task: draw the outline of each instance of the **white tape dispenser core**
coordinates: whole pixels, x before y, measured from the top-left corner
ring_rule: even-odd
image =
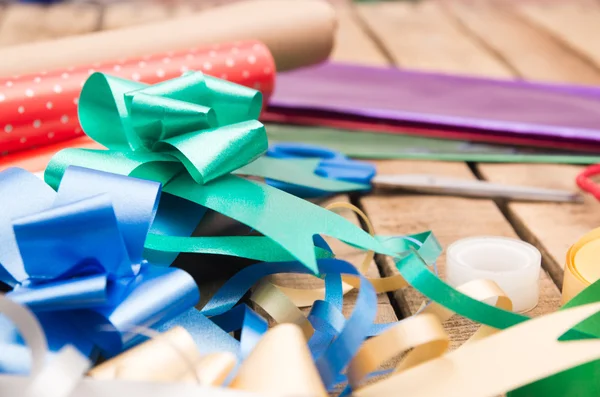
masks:
[[[487,279],[496,282],[513,302],[513,311],[522,313],[531,310],[537,305],[539,297],[539,280],[541,265],[541,253],[532,245],[517,239],[502,237],[482,236],[458,240],[449,246],[447,250],[447,282],[454,287],[476,279]]]

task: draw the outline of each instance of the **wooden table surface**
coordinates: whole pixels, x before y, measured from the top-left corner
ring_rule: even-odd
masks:
[[[542,1],[466,1],[414,1],[354,2],[338,0],[332,2],[339,11],[339,31],[332,59],[370,65],[392,65],[396,67],[492,77],[586,84],[600,84],[600,4],[600,0]],[[377,234],[404,234],[432,229],[444,246],[464,237],[486,235],[518,237],[535,245],[542,252],[544,272],[541,280],[540,304],[529,314],[537,315],[556,310],[559,306],[564,259],[567,248],[586,232],[600,225],[600,204],[588,196],[584,205],[515,203],[506,204],[483,200],[398,194],[394,195],[371,195],[353,201],[369,215]],[[60,3],[49,7],[21,4],[6,4],[0,7],[0,45],[4,46],[144,23],[179,16],[221,4],[222,1],[172,1],[159,3],[143,2],[143,6],[130,2],[102,5],[82,3]],[[574,179],[582,167],[567,165],[519,164],[469,164],[457,162],[407,161],[376,161],[379,172],[427,172],[499,182],[576,190]],[[413,290],[409,288],[379,298],[379,322],[394,321],[415,311],[423,298]],[[469,337],[475,326],[468,321],[455,317],[445,324],[456,346]],[[391,263],[380,258],[371,266],[371,275],[390,275],[397,271]],[[306,279],[288,277],[284,282],[295,285],[306,283]],[[362,257],[346,248],[351,261],[360,261]],[[444,278],[444,257],[438,265]],[[352,307],[353,296],[346,299],[348,310]]]

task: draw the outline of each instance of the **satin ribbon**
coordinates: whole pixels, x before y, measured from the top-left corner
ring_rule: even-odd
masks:
[[[413,286],[433,301],[421,311],[434,328],[434,316],[443,321],[456,313],[485,325],[477,335],[486,337],[499,329],[524,327],[530,318],[511,312],[504,295],[483,283],[459,289],[451,288],[429,270],[442,250],[431,232],[396,238],[374,238],[337,215],[268,186],[231,175],[261,153],[252,144],[262,133],[252,120],[240,121],[227,119],[249,102],[230,94],[238,89],[211,91],[211,82],[190,75],[151,87],[131,87],[131,83],[96,75],[88,82],[93,88],[82,100],[80,112],[94,139],[103,139],[109,151],[63,151],[52,161],[45,178],[55,187],[61,179],[58,196],[65,185],[75,201],[57,204],[43,202],[44,195],[30,195],[28,207],[36,212],[59,214],[64,206],[78,210],[86,209],[103,221],[106,208],[101,196],[84,194],[86,190],[102,185],[85,179],[66,185],[71,168],[64,173],[70,163],[84,163],[108,171],[163,182],[165,194],[158,205],[149,250],[138,249],[137,240],[127,238],[140,224],[120,226],[122,249],[109,252],[98,250],[97,257],[113,264],[110,272],[104,268],[107,280],[120,280],[138,271],[132,257],[157,254],[161,265],[168,265],[175,250],[169,248],[171,244],[184,245],[195,252],[217,251],[223,254],[279,261],[261,263],[245,268],[228,281],[201,311],[184,304],[183,312],[154,327],[161,332],[178,325],[187,329],[199,348],[230,352],[250,363],[260,343],[269,336],[264,321],[248,308],[238,303],[250,288],[266,276],[278,273],[316,273],[326,278],[323,299],[317,299],[307,317],[300,316],[293,298],[286,294],[279,294],[275,286],[263,280],[250,299],[262,305],[276,321],[297,323],[304,331],[299,334],[307,343],[324,386],[329,390],[346,380],[344,369],[350,368],[348,380],[357,393],[367,396],[374,395],[363,384],[384,360],[409,348],[426,353],[410,354],[395,371],[400,372],[437,360],[448,342],[439,331],[427,335],[417,332],[422,316],[398,324],[374,326],[377,289],[350,263],[331,258],[317,259],[319,255],[328,256],[327,249],[314,235],[328,234],[365,250],[370,250],[394,256],[401,276],[380,283]],[[221,212],[261,232],[264,237],[254,240],[186,240],[206,208]],[[32,241],[51,241],[48,247],[60,247],[63,239],[54,241],[31,225],[43,224],[53,231],[53,216],[28,218],[29,210],[17,214],[16,235]],[[64,276],[96,277],[97,261],[82,267],[68,266],[62,271],[37,265],[35,282],[42,283],[64,282]],[[576,383],[560,374],[526,387],[538,393],[542,390],[569,390]],[[568,340],[595,336],[599,328],[594,316],[564,335]],[[358,288],[356,307],[347,319],[341,313],[345,285]],[[594,284],[570,301],[571,307],[598,299],[598,287]],[[592,377],[595,363],[571,369],[577,378]],[[217,110],[224,102],[228,111],[224,120],[233,123],[209,128],[211,123],[220,121]],[[22,288],[30,287],[14,276],[16,267],[4,275]],[[72,312],[68,309],[50,312],[54,320]],[[241,328],[241,344],[227,333]],[[31,180],[20,177],[18,184],[25,192]],[[81,241],[76,228],[66,228],[75,241]],[[78,258],[90,248],[82,245],[73,257]],[[23,259],[37,254],[31,243]],[[112,202],[114,216],[119,220],[120,206]],[[96,306],[85,306],[76,312],[93,312]],[[587,385],[574,390],[594,395]],[[129,261],[112,261],[120,253],[128,257]],[[0,193],[13,194],[14,186],[3,190],[0,183]],[[99,233],[112,244],[118,240],[110,240],[112,233]],[[402,335],[422,336],[421,340],[403,339]],[[51,342],[56,332],[49,327],[46,331]],[[274,243],[284,249],[270,255]],[[487,298],[496,299],[495,306],[482,302]],[[209,124],[206,129],[193,131],[202,123]],[[237,156],[226,156],[237,146]],[[187,202],[185,212],[176,206]],[[281,262],[288,255],[296,260]],[[471,343],[469,349],[477,349],[478,343]],[[45,311],[37,314],[44,322]],[[289,225],[294,225],[294,233],[288,232]],[[377,334],[369,343],[364,340]],[[274,302],[266,296],[277,296]]]
[[[14,288],[7,295],[10,299],[27,305],[37,316],[44,328],[52,351],[57,351],[67,344],[74,344],[84,355],[91,355],[94,347],[98,347],[109,357],[140,341],[140,336],[129,330],[137,326],[150,327],[177,316],[198,302],[199,293],[193,278],[182,270],[150,265],[143,257],[143,244],[157,209],[160,187],[159,183],[70,166],[63,176],[57,193],[34,175],[19,169],[10,169],[0,173],[0,189],[3,212],[0,218],[0,261],[2,272],[1,280]],[[1,321],[0,344],[20,344],[20,339],[13,328]],[[14,368],[24,368],[21,357],[14,357]]]
[[[0,314],[12,321],[22,335],[32,355],[31,373],[27,376],[15,375],[0,375],[1,396],[47,397],[92,396],[111,396],[118,395],[156,397],[164,397],[168,395],[186,396],[221,396],[250,397],[255,394],[207,386],[219,386],[223,380],[223,373],[227,373],[231,368],[232,358],[226,354],[204,356],[190,369],[199,371],[194,382],[171,383],[157,383],[156,374],[148,371],[156,368],[151,359],[141,363],[140,358],[148,358],[143,354],[148,354],[156,360],[157,346],[163,346],[163,358],[168,358],[175,353],[181,356],[193,356],[198,352],[188,351],[195,348],[181,329],[175,328],[107,362],[127,365],[127,368],[115,366],[102,365],[91,371],[91,375],[98,379],[83,376],[90,365],[90,361],[68,345],[48,358],[47,344],[44,333],[35,315],[26,308],[0,294]],[[116,380],[111,378],[111,369],[123,375]],[[171,372],[161,376],[173,375],[177,368],[171,368]],[[178,348],[188,348],[184,353]],[[137,371],[147,370],[145,374]],[[154,375],[150,381],[148,375]],[[183,368],[180,362],[178,368]]]
[[[336,259],[320,259],[319,268],[323,274],[347,274],[359,278],[360,284],[356,305],[352,314],[347,320],[336,337],[316,358],[316,364],[324,384],[328,388],[335,386],[337,377],[348,364],[368,334],[376,313],[376,295],[370,283],[356,269],[352,264]],[[224,313],[231,309],[257,281],[266,276],[277,273],[310,273],[310,271],[297,262],[274,262],[257,264],[242,270],[230,279],[213,297],[201,311],[208,316]]]
[[[324,300],[337,305],[338,311],[340,311],[343,295],[359,287],[356,279],[351,277],[344,277],[339,279],[340,283],[338,288],[335,293],[331,284],[322,288],[302,289],[286,287],[279,287],[293,302],[297,307],[308,307],[313,305],[317,301]],[[396,276],[367,278],[374,288],[377,293],[394,291],[402,288],[408,285],[401,275]],[[384,245],[386,240],[395,237],[383,236],[375,236],[373,227],[365,213],[355,206],[349,203],[343,202],[334,202],[325,208],[329,210],[338,210],[345,209],[353,212],[363,220],[368,232]],[[364,259],[357,268],[361,274],[366,275],[368,270],[372,263],[374,256],[374,251],[371,250],[366,253]],[[426,246],[424,250],[433,250],[436,252],[441,252],[441,248],[435,239],[432,239],[434,246]],[[328,297],[326,296],[328,292],[335,295]],[[317,310],[325,310],[321,305]],[[334,280],[331,275],[330,281]]]
[[[218,212],[247,225],[261,233],[314,272],[318,272],[312,240],[314,235],[329,235],[354,246],[386,253],[386,249],[376,240],[348,221],[319,207],[261,183],[247,180],[231,174],[235,173],[312,186],[326,187],[330,191],[349,191],[348,183],[321,178],[313,173],[318,161],[309,159],[293,161],[260,157],[267,150],[267,139],[264,126],[256,120],[261,108],[262,96],[257,91],[193,71],[175,79],[150,86],[97,73],[90,76],[83,88],[79,104],[80,122],[86,134],[110,150],[65,149],[53,157],[45,172],[45,180],[53,187],[57,186],[67,165],[75,165],[162,182],[164,192]],[[245,256],[244,244],[240,241],[227,250],[230,255]],[[293,234],[287,229],[290,224],[299,225]],[[164,239],[161,250],[177,251],[166,248]],[[189,229],[191,222],[184,225],[179,229]],[[158,248],[154,239],[152,249]],[[188,237],[187,232],[177,236]],[[173,213],[184,214],[173,209]]]
[[[340,360],[336,363],[317,367],[325,384],[331,386],[328,369],[344,367],[348,362],[343,358],[350,356],[349,376],[358,396],[386,395],[395,390],[403,390],[402,386],[407,379],[404,372],[426,362],[435,368],[436,360],[445,353],[449,339],[438,322],[448,319],[451,314],[441,306],[434,310],[426,310],[432,314],[419,315],[397,323],[379,336],[364,342],[368,331],[364,323],[358,329],[354,320],[360,319],[367,321],[363,315],[370,316],[371,312],[361,312],[365,307],[365,296],[359,293],[357,304],[351,317],[353,328],[346,325],[339,328],[346,332],[336,350],[326,347],[332,360]],[[527,317],[511,312],[510,302],[503,293],[487,287],[486,283],[470,283],[456,290],[441,281],[435,283],[429,277],[437,278],[430,271],[423,258],[435,259],[440,251],[426,248],[438,245],[430,243],[435,239],[431,233],[424,233],[387,241],[398,250],[398,263],[407,280],[450,308],[455,309],[459,304],[468,306],[463,312],[481,321],[485,316],[504,315],[510,319],[494,323],[511,322],[510,317],[516,318],[514,325],[525,325]],[[208,315],[241,307],[234,305],[253,283],[272,272],[308,272],[297,263],[263,263],[246,268],[231,279],[215,296],[203,310]],[[386,360],[408,348],[413,349],[395,369],[396,374],[385,381],[378,382],[371,386],[361,386],[362,382]],[[326,274],[337,274],[344,271],[344,262],[333,259],[320,261],[321,267],[328,270]],[[592,286],[576,299],[573,305],[583,304],[596,298],[600,290],[597,285]],[[457,368],[467,367],[471,361],[463,355],[456,363]],[[482,344],[466,344],[464,348],[476,354]],[[567,333],[578,338],[584,335],[580,324],[577,331]],[[496,297],[496,308],[480,301]],[[523,395],[559,395],[537,392]],[[429,395],[425,390],[432,389],[423,383],[423,395]],[[254,372],[255,379],[265,377],[260,372]],[[317,362],[324,357],[319,353],[314,356]],[[503,382],[495,382],[494,388],[502,387]],[[242,387],[239,380],[232,384],[236,387]],[[418,385],[414,390],[415,395],[420,396]],[[528,375],[520,373],[520,378],[529,379]],[[247,363],[253,365],[257,361],[251,358]],[[511,377],[503,383],[514,384]],[[540,379],[538,375],[531,375],[531,380]],[[423,288],[423,284],[432,284],[429,289]],[[520,389],[511,393],[519,396]],[[300,366],[297,371],[307,373]],[[566,385],[573,385],[572,378]],[[561,366],[548,365],[554,369]],[[482,337],[487,337],[489,333],[483,333]],[[309,347],[314,338],[316,334],[309,341]],[[595,319],[591,316],[586,322]],[[560,362],[555,358],[552,363]],[[469,311],[469,304],[474,310]],[[269,332],[262,337],[269,337]],[[433,303],[428,309],[435,307]],[[347,336],[353,334],[354,339]],[[299,343],[290,341],[286,343]]]
[[[340,371],[350,363],[350,379],[359,396],[387,395],[393,390],[403,390],[402,385],[411,386],[414,395],[420,396],[419,387],[410,383],[410,377],[404,376],[405,371],[425,365],[438,369],[445,358],[439,360],[447,346],[447,338],[434,318],[441,316],[447,319],[447,315],[435,310],[429,311],[435,315],[425,314],[402,321],[368,342],[364,342],[374,315],[375,300],[372,288],[366,283],[359,292],[356,306],[347,323],[340,327],[332,326],[338,333],[334,339],[340,343],[327,344],[324,351],[315,355],[318,370],[325,384],[330,388],[339,378]],[[503,303],[501,294],[489,293],[490,289],[481,288],[484,284],[475,285],[470,288],[462,288],[463,292],[453,289],[441,281],[436,282],[430,277],[437,278],[429,269],[424,258],[432,262],[439,254],[434,237],[430,232],[417,235],[400,237],[387,242],[398,252],[397,261],[399,269],[407,281],[436,301],[440,301],[450,310],[459,312],[482,322],[508,327],[518,325],[512,334],[527,335],[526,328],[522,329],[529,318],[510,312],[510,306]],[[232,309],[242,313],[244,306],[234,306],[252,284],[273,272],[293,272],[306,273],[310,271],[297,262],[283,263],[264,263],[251,266],[238,273],[218,292],[204,309],[204,314],[227,313]],[[372,386],[361,386],[362,381],[385,360],[407,348],[414,348],[396,369],[397,374]],[[351,265],[335,259],[319,260],[320,268],[328,275],[351,274],[366,282]],[[597,283],[586,289],[572,301],[571,307],[597,299],[600,289]],[[598,310],[587,308],[588,320],[577,326],[577,330],[568,332],[572,338],[579,338],[585,335],[584,324],[598,330],[596,316],[588,317]],[[447,360],[456,360],[455,368],[469,368],[473,363],[466,355],[450,354]],[[464,349],[475,355],[482,350],[489,352],[495,344],[466,344]],[[486,296],[498,298],[497,308],[477,300],[474,296],[484,300]],[[516,384],[513,377],[504,382],[494,382],[493,389],[497,390],[504,384]],[[519,378],[535,380],[540,378],[539,372],[530,376],[520,371]],[[434,388],[422,383],[423,396],[428,396]],[[333,283],[334,292],[327,295],[335,300],[339,289],[339,283]],[[247,365],[258,362],[250,352]],[[535,393],[521,395],[559,395],[544,393],[534,389]],[[244,383],[237,379],[232,386],[244,388]],[[569,363],[579,360],[572,350]],[[475,396],[482,396],[485,389],[479,386]],[[485,316],[506,316],[506,319],[494,320]],[[254,372],[259,379],[262,368],[257,368]],[[561,366],[549,365],[557,372]],[[455,309],[460,305],[467,306],[461,311]],[[260,339],[269,337],[268,332]],[[538,331],[544,326],[536,325]],[[246,369],[243,376],[249,377]],[[518,396],[519,390],[511,393]],[[573,385],[572,379],[566,384]],[[444,378],[445,383],[453,383]],[[535,387],[535,383],[526,387]]]
[[[600,229],[594,229],[586,234],[569,248],[566,257],[562,294],[562,310],[594,302],[600,301],[600,275],[598,271],[597,261],[600,244]],[[597,383],[589,380],[595,378],[600,371],[600,361],[594,361],[568,370],[543,380],[528,385],[510,394],[510,397],[523,397],[537,393],[541,395],[557,396],[568,395],[594,396],[600,394],[600,387]],[[578,324],[576,328],[588,338],[595,337],[600,337],[600,315],[595,315]],[[567,340],[580,339],[569,333],[562,338]]]
[[[268,313],[278,323],[295,323],[302,329],[326,389],[332,390],[335,385],[346,381],[343,371],[350,363],[366,338],[393,328],[395,324],[373,324],[376,312],[375,289],[369,280],[363,275],[361,270],[346,262],[336,259],[322,259],[318,261],[321,274],[325,276],[324,300],[316,300],[308,316],[304,317],[296,308],[296,302],[282,293],[277,293],[278,288],[283,292],[288,291],[264,281],[265,277],[272,274],[287,273],[311,273],[298,262],[259,263],[245,268],[228,280],[202,309],[201,313],[213,319],[236,310],[236,304],[258,281],[263,280],[250,298]],[[387,243],[399,255],[407,257],[413,250],[434,263],[441,252],[440,245],[431,233],[422,233],[397,239],[407,242],[405,244]],[[347,320],[341,312],[343,299],[342,278],[358,287],[358,296],[352,314]],[[317,243],[326,251],[330,250],[323,240]],[[242,332],[242,341],[246,332],[253,332],[251,326]],[[370,371],[363,370],[361,379],[370,375]],[[381,240],[396,241],[382,236]],[[232,328],[224,328],[227,332]]]

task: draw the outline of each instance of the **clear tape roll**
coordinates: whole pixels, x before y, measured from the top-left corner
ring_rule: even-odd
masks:
[[[486,279],[494,281],[507,295],[513,303],[513,312],[525,312],[531,310],[537,305],[539,298],[539,280],[541,265],[541,253],[532,245],[517,239],[502,237],[482,236],[458,240],[449,246],[447,250],[447,280],[449,284],[455,287],[470,281],[480,279]]]

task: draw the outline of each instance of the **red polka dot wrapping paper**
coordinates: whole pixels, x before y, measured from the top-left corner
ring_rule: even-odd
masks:
[[[150,55],[133,59],[124,59],[98,64],[72,67],[65,69],[0,79],[0,156],[27,149],[32,149],[79,137],[83,135],[77,116],[77,103],[82,86],[91,73],[100,72],[124,78],[152,84],[177,77],[189,70],[200,71],[210,75],[260,90],[264,95],[266,103],[274,88],[275,66],[273,58],[265,45],[256,41],[245,41],[232,43],[211,45],[187,50]]]

